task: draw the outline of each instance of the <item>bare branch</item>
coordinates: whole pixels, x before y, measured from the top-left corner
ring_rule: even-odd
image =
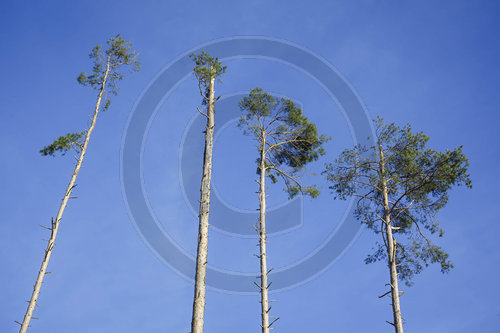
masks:
[[[202,112],[198,106],[197,107],[198,112],[207,118],[208,118],[208,115]]]

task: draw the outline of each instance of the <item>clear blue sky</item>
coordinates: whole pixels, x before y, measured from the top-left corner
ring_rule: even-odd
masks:
[[[239,35],[261,35],[288,40],[318,54],[338,69],[360,95],[370,115],[403,124],[408,122],[429,135],[431,148],[442,149],[463,145],[470,162],[473,190],[457,189],[451,192],[450,203],[438,216],[447,234],[439,243],[448,250],[456,268],[445,276],[432,266],[416,278],[413,288],[403,287],[402,310],[408,332],[497,332],[500,325],[499,286],[498,281],[500,253],[498,213],[498,132],[500,96],[500,46],[498,41],[500,5],[493,1],[422,1],[404,4],[393,1],[232,1],[106,1],[27,3],[4,1],[1,15],[1,119],[0,126],[1,221],[0,332],[17,332],[16,319],[21,322],[43,254],[47,232],[38,226],[54,216],[73,167],[70,155],[60,158],[40,157],[38,150],[59,135],[84,128],[95,98],[94,92],[77,84],[76,75],[90,67],[87,55],[92,47],[119,32],[141,52],[142,71],[125,78],[109,112],[100,115],[78,183],[75,199],[66,211],[41,297],[31,332],[190,332],[193,286],[154,255],[131,222],[122,193],[119,170],[122,136],[135,100],[161,69],[182,53],[214,39]],[[274,294],[273,313],[281,317],[277,324],[277,332],[391,332],[389,300],[376,297],[384,293],[389,274],[382,263],[366,265],[362,262],[377,238],[366,230],[340,260],[316,278],[295,288]],[[195,254],[196,218],[185,204],[178,178],[178,157],[182,136],[199,100],[194,80],[188,77],[162,105],[152,123],[144,151],[144,180],[149,202],[160,223],[187,253]],[[353,142],[340,110],[313,81],[294,69],[269,60],[228,60],[228,73],[217,93],[225,95],[259,86],[299,100],[312,120],[318,122],[321,131],[332,136],[327,160]],[[256,208],[253,146],[230,125],[219,136],[215,152],[214,183],[222,198],[235,207],[250,210]],[[270,238],[270,264],[280,268],[295,262],[318,246],[332,227],[331,218],[341,216],[345,207],[325,192],[316,202],[305,200],[304,226],[295,231]],[[258,296],[207,291],[206,332],[259,332]],[[257,270],[255,239],[232,237],[213,230],[209,242],[209,263],[215,267],[249,272]],[[278,188],[272,189],[271,206],[284,202]]]

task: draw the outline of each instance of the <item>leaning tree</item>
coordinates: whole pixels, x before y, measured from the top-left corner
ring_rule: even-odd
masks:
[[[403,323],[400,306],[400,292],[398,284],[400,279],[408,285],[412,285],[412,278],[431,263],[439,264],[443,273],[447,272],[453,267],[448,254],[431,240],[432,235],[443,237],[443,231],[436,219],[436,214],[447,202],[449,197],[448,192],[455,185],[464,185],[470,188],[471,184],[467,169],[468,161],[460,147],[442,152],[426,148],[429,138],[421,132],[413,133],[410,125],[399,127],[393,123],[387,125],[380,117],[374,121],[376,132],[374,146],[357,145],[352,149],[347,149],[341,153],[334,163],[328,164],[324,173],[331,184],[330,189],[339,199],[356,198],[357,203],[355,214],[368,228],[381,235],[381,241],[377,243],[376,250],[365,259],[366,264],[382,260],[387,262],[390,273],[390,290],[381,296],[391,295],[393,315],[393,325],[397,333],[403,333]]]
[[[191,333],[202,333],[204,324],[205,297],[206,291],[206,268],[208,252],[208,237],[209,221],[210,193],[212,166],[213,138],[215,123],[215,112],[214,105],[219,99],[215,97],[215,82],[217,78],[220,82],[220,76],[225,73],[227,67],[222,65],[218,58],[214,58],[203,51],[201,53],[190,55],[195,64],[193,71],[198,83],[199,90],[203,99],[202,103],[206,108],[206,113],[198,108],[198,111],[207,119],[205,130],[205,142],[202,177],[201,184],[201,195],[199,213],[199,223],[195,283],[195,288],[193,306],[191,329]]]
[[[81,168],[91,135],[96,124],[98,113],[107,110],[111,104],[110,94],[116,95],[118,91],[118,81],[122,80],[127,70],[136,71],[140,69],[140,64],[137,59],[137,53],[132,48],[131,44],[123,39],[118,35],[109,39],[104,49],[101,45],[95,46],[89,56],[93,62],[92,72],[89,76],[82,72],[78,78],[78,82],[85,86],[89,86],[97,91],[97,98],[89,127],[82,132],[70,133],[60,137],[51,144],[43,148],[40,153],[45,156],[49,155],[53,156],[58,152],[64,155],[68,150],[73,150],[78,154],[74,170],[61,202],[56,218],[51,220],[51,225],[47,227],[51,232],[45,252],[44,258],[36,280],[29,304],[20,329],[21,333],[27,332],[40,292],[41,287],[45,276],[50,258],[52,254],[60,224],[64,211],[76,185],[76,179]]]
[[[268,294],[270,285],[268,278],[270,271],[267,266],[267,252],[266,245],[267,241],[266,226],[266,176],[270,179],[272,183],[276,183],[281,179],[290,198],[300,193],[314,197],[318,196],[319,192],[315,186],[302,186],[298,179],[307,163],[315,161],[324,154],[323,143],[329,139],[324,136],[318,134],[317,127],[304,116],[302,110],[290,99],[274,97],[259,88],[251,89],[250,94],[239,102],[240,108],[243,113],[239,123],[245,134],[253,138],[257,143],[258,156],[257,161],[257,171],[259,188],[258,192],[260,217],[256,229],[259,239],[260,252],[258,256],[260,260],[260,284],[256,284],[260,290],[261,298],[261,327],[263,333],[269,333],[272,325],[278,318],[270,322],[270,309]]]

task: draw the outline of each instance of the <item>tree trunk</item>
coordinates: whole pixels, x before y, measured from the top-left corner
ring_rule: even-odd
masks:
[[[45,255],[40,269],[38,275],[30,301],[20,329],[20,333],[26,333],[35,308],[36,306],[43,280],[47,271],[48,264],[55,244],[57,234],[64,211],[71,196],[72,191],[75,186],[76,179],[80,170],[89,142],[91,133],[94,129],[105,89],[110,67],[110,59],[108,57],[106,70],[97,99],[91,124],[85,136],[85,140],[83,145],[72,176],[69,183],[56,217],[55,221],[52,219],[51,232],[51,236],[45,250]]]
[[[203,168],[203,173],[201,187],[201,196],[199,212],[199,225],[196,270],[195,281],[195,288],[191,329],[191,333],[202,333],[204,324],[205,297],[206,289],[206,270],[208,247],[209,213],[210,203],[210,192],[212,161],[213,142],[214,124],[214,89],[215,75],[212,76],[209,87],[209,97],[207,109],[207,123],[205,133],[205,146]]]
[[[400,305],[400,296],[398,284],[398,278],[396,258],[396,242],[393,236],[390,214],[388,195],[387,182],[385,174],[385,164],[383,151],[381,146],[379,146],[381,179],[384,208],[384,215],[385,229],[387,244],[388,264],[390,271],[392,307],[393,309],[393,325],[396,333],[403,333],[403,326]]]
[[[267,240],[265,219],[266,215],[266,204],[265,181],[266,172],[265,159],[265,151],[266,147],[265,140],[265,132],[262,136],[260,168],[260,175],[259,202],[260,206],[259,233],[260,257],[261,282],[260,286],[261,300],[261,321],[262,333],[269,333],[270,328],[269,321],[269,313],[268,286],[269,288],[268,281],[267,258],[266,244]]]

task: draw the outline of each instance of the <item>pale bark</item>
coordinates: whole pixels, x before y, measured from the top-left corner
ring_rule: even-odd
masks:
[[[69,183],[56,217],[52,222],[51,231],[51,236],[45,250],[45,255],[40,269],[38,275],[30,301],[20,329],[20,333],[26,333],[35,308],[37,304],[38,299],[45,274],[47,274],[47,268],[55,243],[58,230],[64,211],[71,196],[72,191],[75,186],[76,179],[80,170],[89,142],[91,133],[94,129],[102,100],[110,68],[110,57],[108,56],[106,66],[106,70],[97,99],[91,124],[86,133],[84,143],[81,147],[80,154],[75,166],[75,168]]]
[[[261,300],[261,321],[262,333],[269,333],[270,328],[269,319],[269,315],[270,307],[269,309],[268,288],[269,288],[268,281],[267,256],[266,245],[267,240],[266,229],[266,200],[265,179],[266,175],[265,156],[266,141],[265,140],[265,132],[263,132],[261,139],[260,179],[259,186],[259,200],[260,208],[259,228],[258,230],[259,236],[260,256],[259,254],[260,262],[260,269],[261,273],[260,276],[261,282],[260,286]]]
[[[388,259],[388,264],[390,271],[390,282],[393,313],[393,323],[391,323],[394,327],[396,333],[403,333],[403,325],[400,304],[400,296],[398,284],[398,278],[396,256],[396,242],[393,236],[392,230],[393,230],[391,223],[389,203],[388,197],[387,182],[385,174],[385,163],[383,150],[381,146],[379,146],[380,162],[380,167],[384,208],[384,216],[383,216],[385,225],[386,243]]]
[[[207,123],[205,133],[205,145],[202,180],[201,187],[201,196],[199,212],[199,225],[195,283],[195,287],[191,330],[192,333],[202,333],[204,324],[205,297],[206,289],[206,269],[208,249],[209,210],[210,206],[210,191],[212,164],[213,138],[214,128],[214,89],[215,75],[212,76],[209,87],[209,95],[207,109]]]

